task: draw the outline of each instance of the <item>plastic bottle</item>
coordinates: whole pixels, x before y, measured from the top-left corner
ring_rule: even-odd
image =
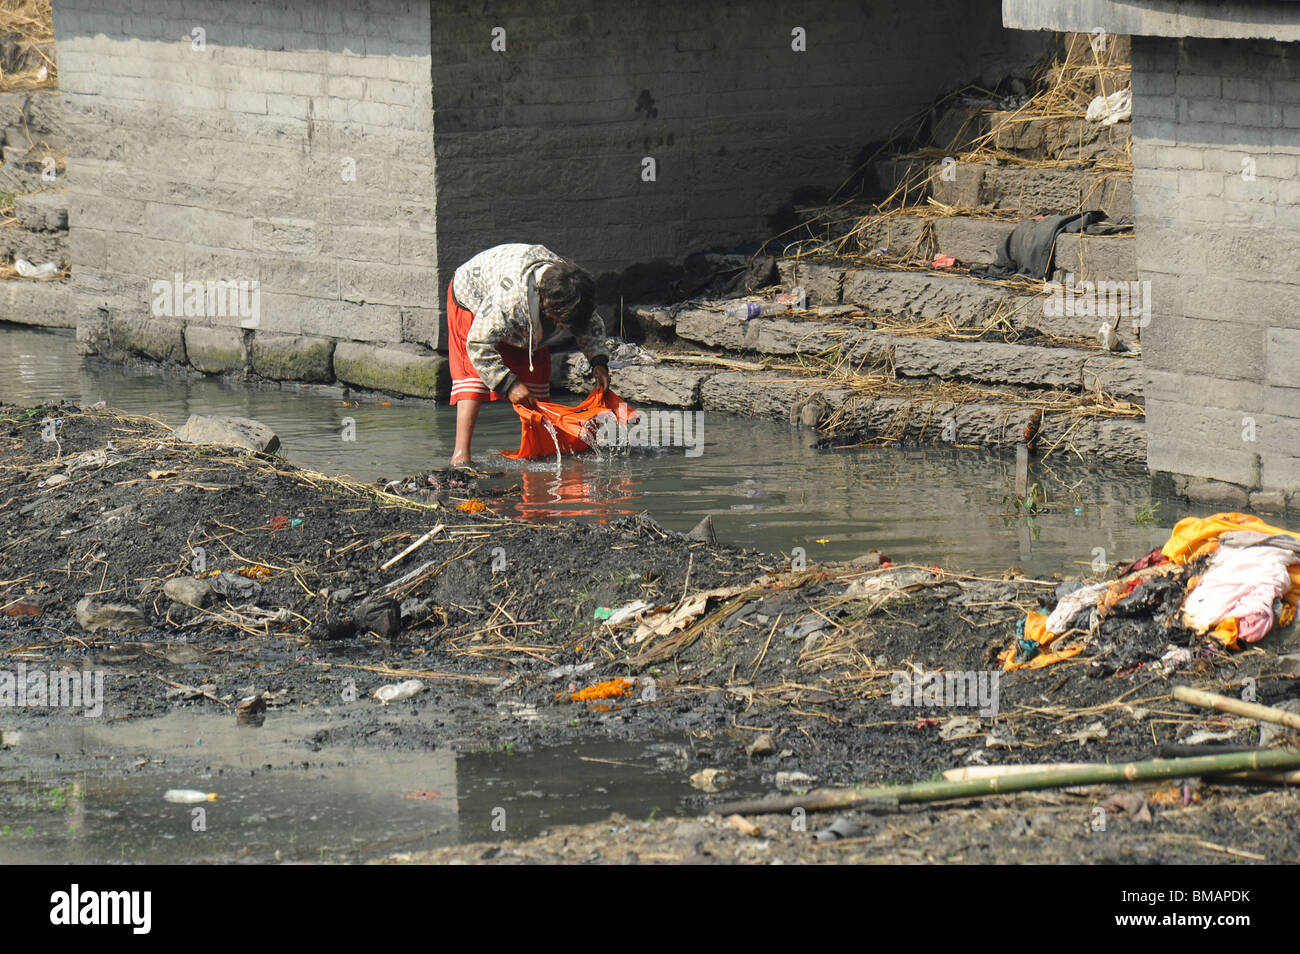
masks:
[[[807,301],[806,292],[802,287],[796,287],[788,294],[779,296],[773,302],[740,302],[728,308],[726,312],[728,317],[746,320],[764,316],[783,314],[791,310],[805,310]]]
[[[806,291],[800,286],[796,286],[786,295],[781,295],[776,298],[777,302],[784,304],[789,308],[793,310],[800,311],[806,310],[807,306],[807,298]]]

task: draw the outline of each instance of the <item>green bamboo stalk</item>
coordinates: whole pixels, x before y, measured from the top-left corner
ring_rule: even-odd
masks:
[[[944,781],[856,789],[822,789],[800,796],[788,796],[728,803],[712,810],[723,813],[785,813],[797,808],[813,811],[877,804],[939,801],[1068,786],[1142,781],[1221,774],[1241,771],[1300,768],[1300,750],[1270,750],[1177,759],[1160,759],[1122,764],[1101,764],[1015,775],[952,782]]]

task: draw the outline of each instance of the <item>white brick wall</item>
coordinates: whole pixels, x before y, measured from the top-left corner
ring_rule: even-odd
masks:
[[[1139,272],[1153,283],[1153,321],[1143,335],[1143,358],[1152,379],[1146,393],[1151,470],[1225,480],[1254,489],[1300,492],[1300,378],[1293,371],[1300,367],[1300,191],[1300,113],[1292,104],[1300,94],[1300,57],[1291,45],[1266,41],[1186,40],[1134,37],[1134,178]]]

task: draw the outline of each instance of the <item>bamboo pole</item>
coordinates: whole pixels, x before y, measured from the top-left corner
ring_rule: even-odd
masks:
[[[1257,720],[1283,725],[1291,728],[1300,729],[1300,715],[1287,712],[1271,707],[1249,702],[1195,689],[1185,686],[1176,686],[1172,692],[1173,698],[1191,705],[1212,709]]]
[[[948,781],[961,781],[980,778],[1003,777],[1029,774],[1036,771],[1053,771],[1085,767],[1091,763],[1053,763],[1040,765],[1006,765],[972,766],[950,769],[943,772],[943,778]],[[1300,784],[1300,770],[1257,772],[1244,771],[1218,775],[1205,775],[1206,780],[1217,783],[1230,782],[1272,784]],[[1190,757],[1206,754],[1204,747],[1185,746],[1173,746],[1174,749],[1199,749],[1199,751],[1177,752],[1161,752],[1161,758]],[[1237,752],[1264,751],[1256,748],[1245,747],[1233,749]]]
[[[1272,750],[1268,751],[1167,760],[1156,760],[1109,765],[1095,765],[1059,770],[1052,769],[1019,775],[958,781],[922,782],[905,785],[844,789],[824,789],[801,795],[727,803],[712,810],[723,814],[753,814],[791,811],[796,808],[812,811],[862,806],[892,800],[902,803],[938,801],[1068,786],[1139,781],[1232,773],[1241,771],[1300,768],[1300,750]]]

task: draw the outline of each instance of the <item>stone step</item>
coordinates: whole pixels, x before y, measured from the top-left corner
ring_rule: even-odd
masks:
[[[1002,244],[1019,222],[969,216],[927,217],[895,214],[875,217],[858,224],[857,233],[862,250],[879,252],[888,258],[929,262],[938,254],[950,255],[964,265],[984,265],[994,262]],[[1068,271],[1081,280],[1131,280],[1136,274],[1134,244],[1131,235],[1101,236],[1063,234],[1057,240],[1057,280]],[[849,223],[842,228],[846,234],[853,224]]]
[[[1083,116],[1067,119],[1024,118],[1011,111],[990,113],[988,119],[992,132],[989,142],[995,148],[1032,159],[1092,159],[1108,156],[1126,156],[1131,138],[1131,124],[1127,122],[1106,126],[1096,122],[1088,122]]]
[[[68,200],[65,192],[40,192],[26,195],[15,195],[13,201],[14,212],[20,227],[32,231],[52,232],[66,230],[68,226]]]
[[[36,192],[50,185],[43,179],[41,162],[7,162],[0,166],[0,192],[7,192],[15,195]],[[61,169],[57,172],[60,183],[67,183],[65,169]]]
[[[952,273],[864,267],[830,260],[779,260],[778,271],[785,290],[801,284],[809,294],[810,305],[825,308],[840,304],[855,306],[870,315],[885,315],[919,322],[950,318],[959,326],[980,327],[996,317],[1004,317],[1014,328],[1057,338],[1095,339],[1103,318],[1087,314],[1083,306],[1065,308],[1064,289],[1057,298],[1051,285],[1029,294],[977,279],[960,270]],[[1076,284],[1086,281],[1130,282],[1136,280],[1132,237],[1063,235],[1059,240],[1055,281],[1063,283],[1066,273],[1073,273]],[[1116,328],[1121,339],[1131,344],[1136,340],[1132,318],[1121,318]],[[765,334],[764,343],[771,345],[770,331],[749,330],[748,335]],[[674,322],[660,309],[660,321]],[[962,254],[977,254],[958,248]],[[751,350],[764,350],[751,344]]]
[[[14,280],[0,281],[0,321],[48,327],[75,328],[76,324],[71,289],[67,283],[59,282]]]
[[[1054,280],[1063,281],[1071,274],[1079,281],[1133,281],[1138,279],[1136,260],[1136,244],[1132,234],[1114,235],[1063,234],[1057,237],[1054,259]]]
[[[860,439],[882,436],[931,444],[984,445],[1009,451],[1021,442],[1033,409],[1022,405],[976,402],[958,405],[934,399],[928,402],[914,398],[884,397],[850,403],[844,418],[845,431],[858,431]],[[1084,460],[1096,460],[1145,470],[1147,449],[1146,425],[1143,420],[1101,418],[1080,420],[1067,414],[1044,412],[1036,441],[1037,452],[1064,460],[1063,452],[1052,448],[1059,441],[1071,445],[1068,453],[1081,455]]]
[[[964,274],[940,274],[933,272],[869,267],[850,262],[814,259],[783,259],[778,261],[778,271],[783,287],[802,286],[808,294],[810,306],[852,304],[874,314],[922,320],[950,317],[962,324],[979,324],[995,315],[1003,303],[1017,294],[1003,287],[977,281]]]
[[[617,392],[633,404],[659,404],[722,413],[772,418],[817,426],[834,414],[842,420],[847,443],[849,430],[858,432],[852,440],[881,436],[932,444],[980,444],[1008,451],[1021,441],[1034,407],[1012,403],[973,402],[959,405],[940,398],[918,383],[914,393],[888,397],[857,394],[843,387],[827,387],[824,379],[814,376],[799,379],[787,373],[730,371],[722,368],[685,367],[668,363],[653,366],[617,369],[614,373]],[[1122,466],[1145,467],[1146,455],[1145,423],[1140,420],[1099,419],[1079,421],[1067,414],[1045,412],[1037,442],[1041,453],[1068,434],[1068,442],[1091,460],[1102,460]],[[575,373],[572,354],[556,364],[565,369],[553,384],[558,389],[567,386],[574,394],[585,394],[591,385],[588,376]]]
[[[19,258],[23,258],[37,265],[52,261],[62,268],[69,264],[69,234],[67,230],[56,232],[34,232],[21,228],[9,227],[0,229],[0,261],[11,263]]]
[[[1066,233],[1058,236],[1055,251],[1053,280],[1062,280],[1067,272],[1079,280],[1127,281],[1136,279],[1135,243],[1131,234],[1097,235]],[[962,216],[933,219],[936,253],[952,256],[965,265],[980,265],[993,263],[1004,240],[1019,223]]]
[[[1099,350],[979,341],[956,341],[899,337],[892,342],[892,366],[896,374],[909,377],[936,377],[942,380],[966,380],[979,383],[1016,385],[1023,387],[1049,387],[1088,392],[1098,389],[1124,400],[1141,401],[1145,377],[1140,360],[1135,356],[1113,354]]]
[[[890,367],[897,376],[1036,388],[1041,387],[1087,392],[1099,389],[1124,400],[1141,401],[1145,377],[1136,354],[1114,354],[1098,349],[989,341],[967,341],[908,336],[875,329],[870,322],[857,319],[826,321],[773,318],[740,319],[720,310],[693,307],[677,314],[676,332],[680,340],[728,351],[782,357],[814,357],[835,351],[855,367]],[[1098,320],[1092,318],[1090,332],[1095,334]]]
[[[45,42],[34,41],[24,38],[17,32],[6,32],[0,39],[0,72],[11,74],[35,70],[55,62],[55,45],[53,41]]]
[[[1100,208],[1113,221],[1132,220],[1133,212],[1131,175],[1085,168],[1044,168],[1035,166],[1001,165],[957,162],[950,168],[950,178],[935,177],[932,182],[932,192],[936,200],[946,205],[961,209],[989,208],[1013,211],[1024,217],[1040,214],[1058,214]]]

